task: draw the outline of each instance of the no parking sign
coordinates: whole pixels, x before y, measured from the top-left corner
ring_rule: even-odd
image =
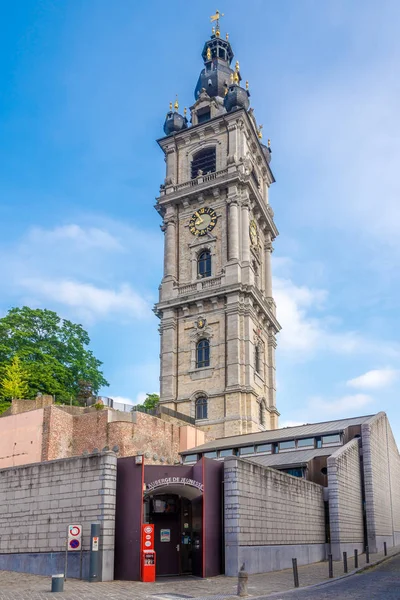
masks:
[[[81,549],[82,527],[81,525],[73,524],[68,526],[68,530],[67,551],[78,551]]]

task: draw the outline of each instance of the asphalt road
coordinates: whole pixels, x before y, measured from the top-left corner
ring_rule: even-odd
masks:
[[[360,574],[354,575],[336,582],[330,583],[321,587],[290,592],[275,595],[275,598],[285,600],[394,600],[400,600],[400,556],[396,556],[379,566]],[[271,598],[271,595],[264,598]]]

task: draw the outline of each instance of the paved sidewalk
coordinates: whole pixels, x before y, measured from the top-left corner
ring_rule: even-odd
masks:
[[[176,600],[186,598],[193,598],[197,600],[220,600],[230,598],[236,595],[237,578],[221,577],[206,579],[201,579],[189,577],[160,579],[156,583],[126,582],[117,581],[113,582],[92,584],[76,580],[68,580],[65,585],[65,593],[59,593],[54,597],[58,600]],[[48,600],[53,597],[49,593],[51,586],[51,578],[12,572],[0,571],[0,600]],[[292,569],[249,576],[249,593],[251,597],[263,596],[276,592],[283,592],[293,588],[293,580]],[[299,579],[301,587],[312,585],[328,580],[328,562],[323,562],[299,567]],[[334,577],[343,576],[343,564],[339,562],[334,562]],[[370,563],[383,558],[383,553],[370,555]],[[359,557],[359,567],[366,565],[366,558],[364,554]],[[349,572],[354,568],[354,558],[348,558]],[[388,550],[388,557],[398,553],[400,549],[396,548]]]

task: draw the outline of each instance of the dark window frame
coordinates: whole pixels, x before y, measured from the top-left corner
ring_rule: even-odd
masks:
[[[196,349],[196,368],[204,368],[210,366],[210,341],[206,338],[202,338],[197,342]]]
[[[210,250],[204,249],[198,254],[197,263],[197,272],[199,277],[203,278],[207,277],[211,277],[212,265],[212,258]]]
[[[197,398],[195,404],[195,410],[196,420],[203,420],[208,418],[208,401],[207,397],[203,396]]]

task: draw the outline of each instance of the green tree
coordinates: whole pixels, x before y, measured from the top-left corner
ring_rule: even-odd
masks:
[[[160,399],[159,395],[155,393],[146,393],[146,398],[143,404],[137,405],[138,408],[146,409],[147,410],[151,410],[155,409]]]
[[[32,309],[26,306],[21,308],[13,308],[0,321],[0,380],[6,366],[14,355],[18,355],[25,370],[28,384],[28,398],[34,398],[38,392],[55,395],[57,400],[69,402],[71,397],[76,399],[80,391],[82,381],[89,382],[93,393],[97,394],[100,387],[109,385],[100,369],[101,363],[87,347],[90,342],[89,336],[82,326],[60,318],[55,312],[45,309]]]
[[[28,397],[29,390],[26,371],[19,358],[16,354],[9,363],[4,365],[2,377],[0,381],[0,394],[3,399],[7,400],[11,400],[15,398],[23,399]]]

